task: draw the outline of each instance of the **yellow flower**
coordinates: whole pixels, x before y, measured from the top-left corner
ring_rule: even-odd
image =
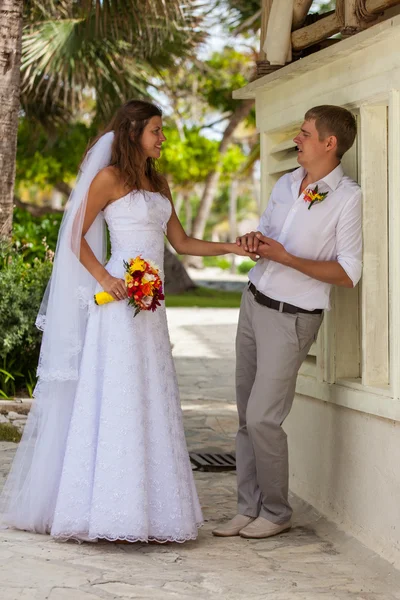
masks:
[[[109,303],[114,301],[114,299],[111,295],[106,292],[102,291],[94,295],[94,300],[97,305],[101,305]]]
[[[125,273],[125,277],[124,275],[126,285],[127,285],[133,281],[133,277],[128,273]]]
[[[141,257],[137,257],[130,262],[130,266],[129,270],[131,274],[132,273],[136,271],[145,271],[145,261],[140,258]]]

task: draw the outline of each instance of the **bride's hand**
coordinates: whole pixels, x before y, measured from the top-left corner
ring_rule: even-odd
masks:
[[[120,278],[114,277],[108,273],[100,283],[102,286],[104,291],[108,293],[116,300],[122,300],[127,298],[127,294],[125,282],[124,280]]]
[[[260,258],[258,254],[254,253],[251,253],[245,250],[242,246],[238,246],[238,245],[234,243],[230,243],[232,244],[229,244],[230,250],[230,252],[239,256],[243,256],[248,257],[254,261],[256,262]]]

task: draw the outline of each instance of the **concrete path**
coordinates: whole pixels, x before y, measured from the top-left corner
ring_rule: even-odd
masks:
[[[0,531],[0,600],[122,600],[126,599],[183,600],[198,599],[243,600],[400,600],[400,573],[352,538],[337,529],[299,499],[292,498],[295,511],[295,526],[289,533],[267,540],[254,540],[213,538],[211,531],[215,524],[235,513],[235,473],[196,473],[196,480],[206,522],[196,542],[162,545],[149,544],[122,545],[107,543],[92,544],[56,543],[48,537],[22,532]],[[234,402],[234,341],[237,310],[187,309],[169,309],[169,321],[181,392],[189,450],[233,450],[236,421]],[[1,445],[0,476],[4,477],[15,448],[13,444]]]

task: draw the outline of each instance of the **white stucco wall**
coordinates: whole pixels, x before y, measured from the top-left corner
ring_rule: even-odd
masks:
[[[289,437],[291,489],[352,534],[400,568],[400,16],[395,16],[349,39],[251,83],[234,94],[236,98],[256,98],[257,126],[261,134],[262,202],[265,208],[274,182],[285,172],[298,166],[291,140],[307,109],[318,104],[336,104],[346,106],[357,115],[359,130],[358,142],[344,161],[345,170],[362,184],[363,192],[364,269],[362,284],[355,290],[335,289],[332,295],[333,309],[326,316],[318,341],[302,368],[293,409],[285,425]]]
[[[400,568],[400,423],[362,413],[304,396],[297,396],[291,413],[284,426],[288,434],[290,452],[290,486],[293,491],[335,522],[342,528],[356,537]]]

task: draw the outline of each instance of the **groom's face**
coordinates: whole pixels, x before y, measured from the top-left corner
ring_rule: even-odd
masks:
[[[309,120],[304,122],[298,135],[293,140],[298,149],[298,154],[297,159],[299,164],[305,168],[309,168],[317,164],[326,157],[326,140],[321,141],[314,120]]]

